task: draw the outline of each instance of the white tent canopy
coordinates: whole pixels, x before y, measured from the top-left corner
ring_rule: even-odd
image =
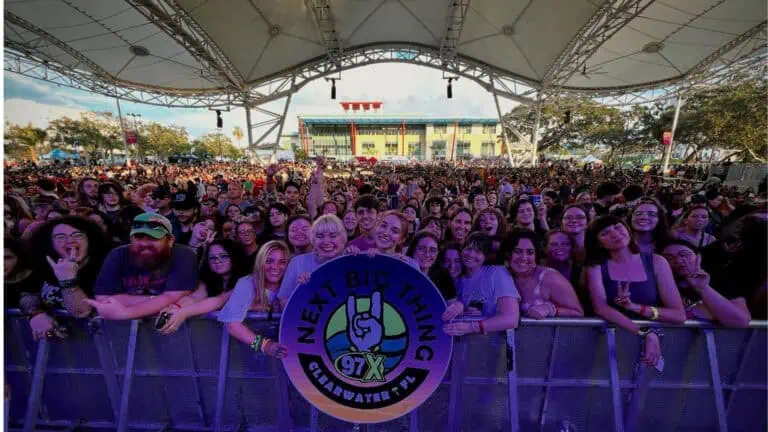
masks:
[[[766,0],[424,0],[125,0],[19,0],[5,2],[5,70],[48,80],[113,96],[119,90],[123,99],[181,107],[180,97],[197,100],[188,106],[219,106],[239,103],[235,100],[249,94],[251,104],[269,95],[255,88],[278,78],[291,76],[295,86],[303,85],[303,78],[327,76],[344,69],[382,61],[405,61],[443,69],[450,73],[467,75],[470,66],[522,86],[508,89],[508,96],[531,99],[536,90],[549,89],[595,92],[628,92],[672,85],[714,68],[725,68],[746,60],[766,57]]]

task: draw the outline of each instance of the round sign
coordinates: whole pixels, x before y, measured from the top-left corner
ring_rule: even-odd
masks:
[[[446,307],[445,300],[429,278],[416,269],[398,259],[381,255],[357,255],[340,257],[325,264],[312,273],[310,282],[296,288],[282,315],[279,341],[288,347],[288,356],[283,360],[287,374],[298,391],[315,407],[328,415],[352,423],[380,423],[403,416],[419,406],[433,393],[445,375],[452,352],[453,340],[443,332],[441,316]]]

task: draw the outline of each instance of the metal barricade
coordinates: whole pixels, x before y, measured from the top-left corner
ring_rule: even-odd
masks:
[[[766,427],[766,340],[767,322],[754,322],[745,330],[723,329],[696,322],[665,328],[663,373],[637,364],[640,350],[639,338],[596,319],[553,319],[536,321],[524,319],[518,330],[486,336],[457,337],[450,368],[442,384],[421,407],[407,416],[386,423],[359,427],[368,431],[629,431],[764,431]],[[230,431],[250,430],[341,431],[355,427],[325,415],[309,405],[292,387],[280,363],[263,356],[255,356],[246,345],[232,340],[213,316],[190,320],[173,336],[162,336],[153,330],[151,321],[105,322],[95,331],[83,321],[71,321],[73,337],[65,341],[33,341],[27,323],[16,310],[6,314],[6,382],[11,388],[9,427],[29,431],[50,428],[72,429]],[[275,333],[277,321],[267,321],[263,314],[250,314],[246,325],[260,332]]]

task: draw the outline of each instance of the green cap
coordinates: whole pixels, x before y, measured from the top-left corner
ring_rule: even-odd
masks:
[[[147,235],[155,239],[160,239],[166,236],[172,235],[172,227],[170,221],[160,214],[147,212],[139,215],[134,218],[131,231],[130,232],[130,236],[141,234]]]

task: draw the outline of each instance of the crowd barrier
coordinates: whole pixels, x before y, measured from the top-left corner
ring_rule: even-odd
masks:
[[[768,322],[753,322],[748,329],[723,329],[692,321],[680,327],[665,327],[663,372],[637,365],[640,349],[638,338],[595,319],[573,319],[523,320],[518,330],[493,335],[457,338],[450,367],[442,384],[420,408],[404,417],[388,423],[364,426],[346,424],[313,409],[292,387],[279,361],[253,355],[247,346],[232,339],[212,316],[188,321],[174,336],[163,336],[154,331],[150,320],[123,322],[104,322],[97,328],[82,320],[70,321],[74,331],[70,340],[33,342],[27,322],[17,311],[6,312],[5,378],[10,387],[10,430],[111,430],[268,431],[331,431],[354,430],[383,431],[627,431],[721,431],[742,432],[766,430],[766,334]],[[272,332],[278,321],[269,321],[262,314],[250,314],[247,325]]]

